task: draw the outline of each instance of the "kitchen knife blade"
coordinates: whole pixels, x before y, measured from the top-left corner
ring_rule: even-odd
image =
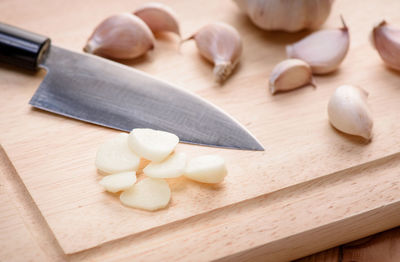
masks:
[[[150,128],[175,133],[183,142],[204,145],[249,150],[264,150],[261,144],[240,124],[227,114],[200,97],[139,71],[121,64],[93,55],[74,52],[52,45],[48,39],[46,51],[32,49],[32,53],[41,54],[33,63],[37,67],[46,69],[47,74],[29,103],[37,108],[65,116],[95,124],[129,132],[134,128]],[[5,31],[8,38],[16,37],[19,41],[29,39],[30,34],[36,37],[39,36],[7,25],[0,25],[0,43]],[[18,58],[13,58],[12,63],[18,64]],[[33,43],[38,42],[37,38],[33,39]],[[47,44],[39,41],[43,47]]]

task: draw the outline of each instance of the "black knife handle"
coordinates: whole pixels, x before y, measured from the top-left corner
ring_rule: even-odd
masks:
[[[0,61],[26,68],[32,70],[36,70],[44,55],[50,46],[50,39],[46,37],[11,26],[0,22]]]

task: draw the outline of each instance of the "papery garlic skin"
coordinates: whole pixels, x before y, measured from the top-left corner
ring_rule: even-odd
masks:
[[[151,31],[145,23],[138,17],[128,13],[124,13],[122,14],[118,14],[107,18],[97,26],[84,48],[84,51],[90,53],[109,58],[120,59],[130,59],[138,57],[144,54],[148,51],[154,48],[154,37]]]
[[[154,34],[165,32],[171,32],[176,34],[180,37],[180,30],[178,20],[176,15],[174,11],[169,7],[164,4],[160,3],[152,2],[154,3],[148,3],[140,7],[134,11],[134,15],[135,15],[142,19],[148,26]]]
[[[311,66],[313,74],[327,74],[336,70],[344,59],[348,51],[350,44],[350,38],[347,26],[344,24],[343,28],[337,29],[328,29],[315,32],[295,43],[291,45],[286,46],[286,53],[289,58],[295,58],[303,60]]]
[[[386,21],[382,21],[381,23],[374,27],[372,34],[372,38],[373,44],[376,49],[384,62],[391,68],[396,70],[400,70],[400,29],[395,28],[387,24]]]
[[[287,91],[301,87],[306,85],[310,85],[315,86],[312,76],[312,71],[310,66],[305,62],[301,60],[297,59],[286,59],[276,65],[272,71],[269,81],[269,87],[272,95],[280,91]]]
[[[313,29],[317,28],[324,23],[330,13],[333,0],[234,0],[242,11],[244,11],[255,25],[265,30],[279,30],[291,32],[295,32],[304,29]]]
[[[230,75],[238,62],[242,53],[242,41],[239,33],[235,28],[225,23],[219,22],[215,22],[207,25],[203,27],[189,39],[194,39],[201,55],[209,61],[214,63],[214,68],[213,72],[217,82],[222,82]]]
[[[360,136],[368,140],[372,138],[372,131],[373,123],[372,114],[367,103],[368,92],[360,88],[348,85],[344,85],[337,88],[328,103],[328,114],[330,122],[335,128],[345,133],[352,135]]]

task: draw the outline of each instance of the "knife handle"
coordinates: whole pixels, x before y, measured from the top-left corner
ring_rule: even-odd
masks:
[[[39,65],[50,46],[50,39],[46,37],[11,26],[0,22],[0,61],[4,62],[25,68],[31,70],[37,70]]]

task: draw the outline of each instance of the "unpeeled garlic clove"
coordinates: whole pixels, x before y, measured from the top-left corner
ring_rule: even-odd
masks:
[[[134,11],[134,15],[135,15],[142,19],[148,26],[154,34],[165,32],[171,32],[176,34],[180,37],[180,32],[178,20],[176,15],[174,11],[169,7],[161,3],[147,3]]]
[[[236,65],[239,61],[242,51],[242,41],[239,33],[235,28],[225,23],[219,22],[215,22],[207,25],[203,27],[196,33],[186,40],[194,39],[201,55],[209,61],[214,63],[213,73],[217,82],[222,82],[231,74]]]
[[[310,85],[315,86],[312,76],[312,71],[310,66],[305,62],[301,60],[297,59],[286,59],[276,65],[272,71],[269,81],[269,87],[272,94],[274,94],[279,91],[286,91],[301,87],[306,85]]]
[[[372,38],[373,44],[384,62],[390,67],[396,70],[400,70],[400,30],[391,26],[386,23],[386,21],[383,21],[376,26],[375,26],[372,32]]]
[[[307,28],[311,29],[319,27],[320,25],[324,23],[330,13],[333,0],[291,0],[287,1],[277,0],[234,0],[242,11],[246,13],[254,24],[259,27],[266,30],[281,30],[291,32],[295,32]]]
[[[337,88],[328,103],[328,114],[330,122],[335,128],[345,133],[362,137],[369,140],[372,136],[373,119],[367,101],[368,93],[364,90],[360,88],[348,85],[344,85]]]
[[[339,66],[348,52],[350,41],[348,29],[342,18],[343,27],[339,29],[332,29],[320,30],[291,45],[286,46],[286,50],[288,58],[295,58],[303,60],[310,65],[314,74],[326,74],[335,71]]]
[[[154,48],[154,37],[151,31],[145,23],[139,17],[126,13],[110,16],[99,24],[90,37],[84,49],[85,52],[92,53],[101,56],[117,59],[130,59],[138,57],[144,54],[148,51]]]

